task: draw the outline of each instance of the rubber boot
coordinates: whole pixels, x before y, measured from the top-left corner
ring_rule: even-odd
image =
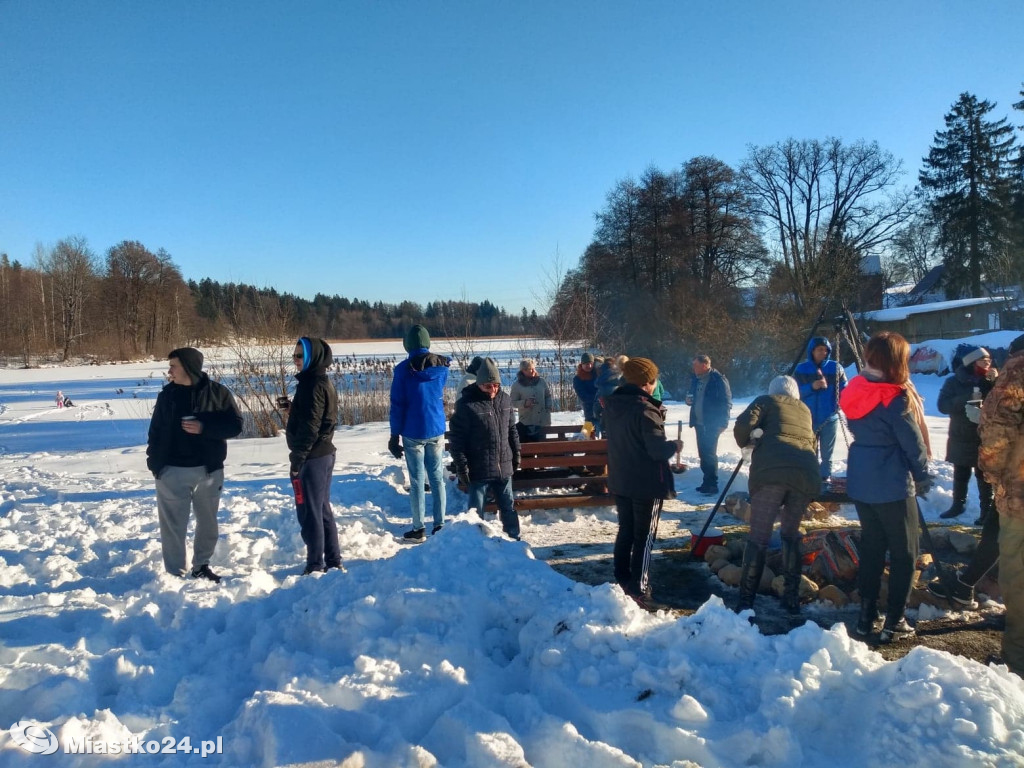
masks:
[[[974,524],[979,526],[984,525],[986,519],[989,514],[993,513],[993,508],[994,490],[991,484],[980,479],[978,482],[980,509],[980,513],[978,518]]]
[[[874,627],[874,623],[878,620],[877,599],[870,600],[862,600],[858,620],[854,630],[856,634],[863,637],[872,634]]]
[[[763,548],[748,540],[744,551],[740,581],[740,593],[736,611],[740,611],[753,608],[755,599],[764,569],[766,553]]]
[[[962,515],[965,509],[970,473],[970,469],[968,468],[965,479],[963,469],[957,465],[954,469],[953,496],[953,502],[950,508],[940,514],[940,518],[947,519],[953,518]]]
[[[782,604],[786,611],[792,615],[797,615],[800,611],[800,605],[799,588],[802,575],[800,545],[802,541],[801,537],[782,537],[782,560],[784,580],[784,586],[782,600]]]

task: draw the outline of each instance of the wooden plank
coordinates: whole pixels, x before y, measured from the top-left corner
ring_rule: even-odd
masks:
[[[523,457],[520,465],[525,469],[540,469],[558,467],[582,467],[597,468],[591,471],[599,471],[604,472],[602,468],[607,466],[607,456],[579,455],[573,456]]]
[[[603,439],[587,440],[546,441],[521,444],[520,448],[522,456],[533,455],[540,456],[564,454],[607,454],[607,440]]]
[[[615,502],[613,495],[573,495],[520,497],[515,500],[516,511],[527,511],[537,509],[569,509],[579,507],[602,506],[613,506]],[[497,510],[496,504],[487,504],[485,509],[492,512]]]
[[[582,487],[594,484],[604,484],[607,480],[607,476],[598,476],[582,477],[578,476],[568,477],[538,478],[531,478],[513,479],[513,489],[517,490],[528,489],[555,488],[569,488]]]

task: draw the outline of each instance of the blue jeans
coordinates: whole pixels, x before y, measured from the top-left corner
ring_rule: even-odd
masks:
[[[410,478],[410,500],[413,530],[424,529],[423,515],[425,506],[424,469],[430,484],[433,506],[433,520],[435,528],[444,524],[446,504],[446,492],[443,474],[443,434],[436,437],[424,439],[414,439],[403,436],[402,441],[407,466]]]
[[[512,489],[512,478],[488,480],[479,482],[471,482],[468,490],[469,508],[475,508],[482,518],[485,505],[486,492],[489,486],[493,491],[499,508],[499,514],[504,532],[510,537],[518,539],[520,535],[520,527],[518,515],[514,508],[514,499]]]
[[[695,427],[700,466],[703,476],[703,487],[718,487],[718,463],[717,450],[718,440],[722,430],[715,427],[709,427],[699,425]]]
[[[820,474],[823,480],[832,476],[832,459],[837,437],[839,418],[836,414],[827,420],[819,427],[818,436],[818,450],[820,457]]]

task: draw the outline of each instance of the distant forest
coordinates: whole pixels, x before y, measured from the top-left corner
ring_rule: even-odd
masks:
[[[281,340],[303,334],[339,339],[400,337],[409,325],[423,321],[435,336],[453,338],[534,333],[554,340],[564,377],[581,342],[597,352],[650,356],[661,366],[668,387],[678,389],[695,353],[704,352],[730,377],[736,392],[758,391],[773,374],[786,371],[818,315],[835,316],[844,305],[854,312],[880,308],[882,289],[896,283],[918,281],[936,264],[944,267],[942,288],[948,298],[979,297],[993,291],[1021,293],[1024,280],[1024,145],[1012,120],[995,115],[996,104],[963,92],[944,116],[911,187],[905,185],[902,163],[872,140],[792,139],[750,148],[736,168],[710,156],[695,156],[669,169],[649,167],[638,178],[624,177],[607,192],[604,206],[596,212],[593,240],[566,270],[554,257],[542,312],[512,314],[486,300],[388,304],[319,294],[311,300],[247,285],[185,281],[169,254],[126,239],[98,257],[81,237],[67,237],[49,249],[38,246],[29,266],[0,255],[0,354],[29,361],[43,356],[124,359],[164,353],[171,344],[220,342],[234,339]],[[881,263],[881,274],[865,274],[864,265]],[[1024,118],[1024,98],[1011,106]]]
[[[82,237],[68,237],[48,249],[38,246],[31,267],[0,253],[0,355],[27,365],[43,357],[122,360],[151,355],[161,356],[177,345],[222,343],[233,339],[282,340],[307,335],[336,339],[401,337],[411,324],[423,321],[435,336],[459,337],[534,333],[544,324],[535,311],[512,314],[488,301],[438,301],[422,306],[413,302],[392,304],[318,294],[311,300],[267,288],[204,279],[186,282],[169,254],[160,249],[154,253],[138,241],[124,241],[108,249],[103,258],[97,256]]]

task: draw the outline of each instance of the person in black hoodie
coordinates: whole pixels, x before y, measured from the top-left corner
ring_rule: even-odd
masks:
[[[665,411],[660,401],[652,397],[658,376],[658,368],[650,359],[630,358],[622,367],[623,383],[605,400],[604,416],[608,429],[608,488],[615,498],[619,524],[613,551],[614,576],[623,591],[643,607],[650,594],[648,576],[651,553],[660,513],[659,501],[676,496],[668,460],[682,448],[682,441],[666,439],[664,427]]]
[[[450,422],[450,450],[460,485],[468,489],[469,508],[475,508],[482,517],[488,488],[492,490],[497,500],[503,529],[510,538],[519,540],[520,524],[514,505],[512,486],[512,473],[520,467],[520,443],[513,416],[510,396],[501,390],[500,374],[496,364],[491,358],[486,358],[480,366],[475,383],[468,385],[462,392]]]
[[[337,419],[337,392],[327,373],[333,362],[332,350],[324,339],[301,337],[296,343],[292,359],[299,371],[296,375],[297,384],[294,396],[287,409],[286,441],[289,449],[290,473],[302,538],[306,546],[306,564],[303,575],[335,568],[343,570],[337,529],[330,502],[330,491],[336,451],[333,440]]]
[[[194,510],[196,519],[194,542],[192,576],[217,582],[221,580],[209,567],[219,534],[217,520],[227,439],[237,436],[242,431],[242,417],[229,390],[202,372],[203,356],[197,349],[185,347],[174,350],[168,354],[170,382],[158,394],[148,433],[147,466],[155,477],[162,552],[165,568],[171,574],[183,576],[186,572],[185,544],[190,510]]]

